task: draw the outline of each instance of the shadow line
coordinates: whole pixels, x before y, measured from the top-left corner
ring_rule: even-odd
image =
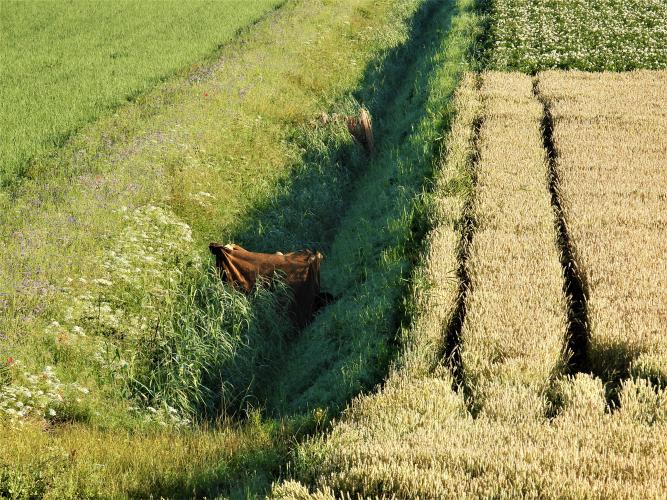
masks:
[[[444,351],[443,356],[453,377],[454,390],[462,392],[472,414],[474,415],[474,409],[470,403],[472,392],[465,381],[462,357],[463,343],[461,336],[467,313],[467,299],[471,291],[472,286],[468,268],[468,262],[471,248],[477,224],[475,207],[476,191],[478,180],[478,167],[480,160],[480,135],[484,118],[482,112],[473,121],[472,153],[469,162],[469,173],[471,180],[471,187],[464,204],[459,222],[460,239],[457,248],[457,279],[459,283],[459,289],[457,301],[454,312],[444,330]],[[479,93],[481,89],[481,77],[478,72],[475,76],[474,89]]]
[[[568,300],[566,340],[566,347],[568,354],[567,372],[571,375],[582,372],[590,372],[590,365],[588,357],[589,335],[588,324],[588,289],[585,277],[581,271],[576,259],[574,247],[569,234],[559,189],[558,155],[553,136],[554,130],[553,118],[548,100],[540,93],[539,84],[539,78],[533,78],[533,94],[543,107],[542,126],[543,145],[547,157],[549,190],[551,197],[551,203],[554,211],[558,245],[560,250],[560,257],[564,278],[563,290]]]

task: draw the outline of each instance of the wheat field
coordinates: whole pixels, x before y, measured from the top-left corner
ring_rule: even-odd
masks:
[[[587,282],[590,337],[589,356],[593,371],[608,379],[631,375],[647,378],[664,386],[667,380],[667,203],[667,71],[642,71],[616,74],[606,73],[601,74],[549,72],[540,77],[540,88],[551,107],[554,123],[554,139],[566,220],[577,255],[577,262]]]
[[[487,73],[482,76],[481,95],[484,110],[479,139],[479,160],[476,170],[477,182],[474,200],[475,227],[467,263],[470,285],[466,299],[466,313],[461,334],[464,383],[469,387],[476,411],[480,409],[498,418],[516,419],[524,411],[537,416],[544,414],[543,397],[552,376],[561,372],[563,343],[566,327],[566,302],[562,289],[562,273],[554,228],[554,212],[550,203],[545,156],[540,129],[542,109],[533,96],[531,77],[519,74]]]
[[[456,383],[446,361],[430,365],[422,361],[444,350],[445,332],[458,291],[451,283],[452,274],[437,269],[456,251],[450,240],[441,237],[454,217],[441,217],[431,236],[428,262],[423,273],[436,281],[419,291],[424,308],[414,327],[404,357],[379,393],[358,397],[327,437],[314,439],[300,448],[302,467],[295,475],[304,482],[290,481],[273,487],[273,496],[299,498],[368,497],[398,498],[543,496],[573,498],[660,498],[667,489],[667,393],[636,370],[633,377],[618,381],[618,400],[609,403],[605,385],[610,381],[588,373],[564,374],[566,308],[555,218],[560,215],[549,203],[548,151],[543,148],[542,102],[550,103],[554,120],[553,132],[560,178],[559,191],[573,241],[585,273],[599,246],[590,227],[577,229],[573,210],[577,193],[598,185],[579,174],[568,179],[567,164],[583,164],[575,155],[575,146],[588,138],[579,128],[588,112],[590,136],[601,159],[616,153],[623,141],[601,142],[592,127],[623,130],[635,122],[621,118],[634,109],[649,109],[657,94],[654,86],[663,76],[656,73],[635,73],[624,77],[551,72],[534,78],[516,74],[467,76],[456,97],[457,117],[452,127],[438,185],[446,184],[452,171],[476,173],[476,189],[471,193],[476,220],[467,265],[472,277],[460,345],[464,376],[478,367],[465,359],[493,359],[491,350],[481,349],[467,329],[480,329],[487,319],[476,309],[492,315],[494,309],[488,297],[483,308],[475,305],[475,280],[486,279],[485,287],[513,287],[512,280],[533,280],[525,286],[537,295],[523,300],[526,310],[502,318],[507,334],[499,346],[523,345],[517,365],[496,363],[496,371],[480,369],[478,379],[515,387],[513,392],[496,391],[497,405],[476,385],[467,393]],[[660,186],[649,159],[664,157],[659,141],[642,141],[628,129],[627,137],[636,144],[634,158],[646,168],[633,179],[657,196]],[[635,102],[611,106],[584,93],[568,102],[563,96],[583,80],[613,92],[614,85],[635,86]],[[501,253],[499,245],[481,246],[492,223],[520,220],[521,214],[528,221],[512,248]],[[601,210],[582,202],[579,223],[602,219],[611,209],[600,201]],[[466,206],[448,192],[436,189],[437,206],[458,207],[460,229]],[[664,127],[658,115],[644,127],[644,138],[657,138]],[[660,260],[643,260],[640,252],[635,259],[659,280]],[[532,338],[524,334],[531,310],[536,325],[549,325],[549,330],[535,328]],[[489,270],[515,266],[503,281],[494,281]],[[661,355],[655,338],[642,344],[648,357]],[[535,251],[530,260],[519,261],[523,240]],[[591,287],[591,317],[610,313],[595,308],[595,290]],[[618,196],[632,196],[630,184],[618,182]],[[636,343],[631,331],[618,340],[630,349]],[[663,241],[655,231],[652,243],[647,248],[659,248]],[[435,316],[428,305],[438,303],[442,312]],[[494,218],[485,218],[486,207],[493,207]],[[591,354],[600,341],[591,335]],[[533,365],[520,370],[522,360],[529,360]],[[519,201],[533,195],[529,207]],[[654,324],[648,308],[645,324]],[[479,140],[475,140],[475,126],[479,126]],[[316,484],[314,492],[303,484]]]

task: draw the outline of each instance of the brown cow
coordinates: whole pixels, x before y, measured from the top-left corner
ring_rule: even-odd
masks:
[[[254,289],[258,276],[271,280],[277,271],[281,272],[281,277],[293,293],[293,302],[292,313],[298,326],[302,327],[309,323],[315,311],[332,297],[327,294],[320,294],[320,263],[323,257],[319,252],[315,253],[306,250],[284,254],[278,252],[274,254],[257,253],[248,251],[237,245],[224,245],[217,243],[212,243],[208,246],[216,259],[216,267],[220,272],[223,280],[239,287],[248,294]]]

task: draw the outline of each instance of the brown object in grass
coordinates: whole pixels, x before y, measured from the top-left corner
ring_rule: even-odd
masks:
[[[320,263],[323,257],[319,252],[314,253],[309,250],[305,250],[283,254],[279,252],[272,254],[251,252],[237,245],[224,245],[217,243],[210,243],[209,248],[216,258],[216,266],[220,273],[223,280],[248,293],[254,289],[259,278],[272,279],[277,271],[281,273],[281,277],[293,294],[292,315],[297,325],[301,328],[308,324],[317,310],[329,300],[328,294],[320,294]]]
[[[347,125],[349,131],[356,141],[360,143],[370,155],[374,150],[374,141],[372,127],[372,120],[370,114],[365,108],[361,108],[359,116],[351,116],[347,118]]]

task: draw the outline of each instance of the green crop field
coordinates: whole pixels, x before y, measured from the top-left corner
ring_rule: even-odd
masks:
[[[667,41],[665,0],[623,2],[591,0],[348,0],[104,2],[26,0],[1,3],[0,149],[0,498],[195,497],[231,498],[664,497],[667,487],[667,362],[664,235],[666,219],[664,168],[667,158]],[[290,293],[278,279],[246,293],[220,280],[207,245],[212,241],[237,244],[258,252],[321,251],[321,286],[333,299],[299,331],[286,311]],[[364,108],[372,118],[375,149],[366,151],[347,126]]]
[[[234,37],[237,32],[280,4],[281,0],[237,0],[180,2],[170,0],[141,2],[126,0],[112,2],[9,0],[3,2],[0,14],[2,72],[0,76],[0,159],[0,180],[4,185],[27,172],[30,161],[49,153],[88,123],[113,110],[190,65],[210,58],[220,46]]]

